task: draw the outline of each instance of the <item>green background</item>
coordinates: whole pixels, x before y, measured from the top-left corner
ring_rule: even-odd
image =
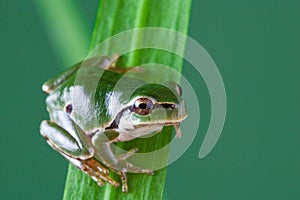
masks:
[[[213,58],[223,77],[227,93],[228,109],[225,127],[218,143],[209,156],[202,160],[198,158],[199,149],[208,126],[210,114],[210,103],[207,89],[201,77],[187,64],[183,72],[197,91],[201,109],[201,119],[199,132],[193,143],[184,155],[169,167],[166,188],[166,196],[170,199],[181,199],[185,198],[206,199],[300,199],[300,53],[300,2],[295,0],[280,1],[274,0],[257,1],[225,0],[195,1],[192,5],[191,21],[189,35],[203,45]],[[47,145],[38,130],[40,121],[48,118],[44,102],[46,96],[40,89],[43,82],[59,73],[66,64],[59,57],[55,43],[50,39],[51,34],[44,24],[35,4],[19,0],[13,1],[0,0],[1,44],[0,64],[1,68],[0,141],[1,160],[0,171],[0,199],[32,199],[61,199],[67,170],[67,162]],[[94,0],[89,2],[77,1],[86,23],[87,32],[91,35],[98,1]]]

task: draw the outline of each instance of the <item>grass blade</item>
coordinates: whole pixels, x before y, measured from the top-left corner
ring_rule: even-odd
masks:
[[[51,0],[35,0],[35,3],[42,18],[45,28],[53,42],[55,50],[57,51],[65,65],[69,65],[78,61],[84,59],[88,49],[88,41],[89,35],[87,27],[86,22],[83,17],[75,2],[71,1]]]
[[[124,1],[120,0],[102,0],[98,12],[91,44],[91,50],[98,44],[111,36],[126,30],[143,27],[159,27],[168,28],[186,33],[188,25],[191,0],[143,0],[139,1],[133,0],[128,0]],[[90,178],[74,167],[70,165],[64,195],[64,200],[97,199],[162,199],[163,195],[166,173],[166,168],[156,171],[154,176],[139,174],[129,174],[128,176],[130,193],[122,193],[120,188],[115,188],[107,184],[101,188]],[[139,50],[124,56],[118,64],[122,66],[132,66],[153,61],[157,63],[165,64],[173,67],[179,71],[181,70],[182,59],[171,54],[160,50]],[[133,147],[138,147],[140,152],[145,152],[160,148],[166,145],[171,140],[173,128],[167,126],[162,133],[148,139],[138,139],[128,142],[121,146],[126,149]],[[137,41],[134,37],[132,44],[134,46]]]

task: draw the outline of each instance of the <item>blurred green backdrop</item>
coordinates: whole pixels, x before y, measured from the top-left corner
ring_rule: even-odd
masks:
[[[202,79],[186,64],[183,72],[197,90],[201,108],[200,130],[194,142],[185,154],[169,167],[166,188],[166,196],[170,199],[181,199],[185,198],[206,199],[300,199],[300,60],[299,52],[300,48],[300,2],[295,0],[279,1],[275,0],[253,1],[228,0],[196,1],[192,5],[191,21],[189,35],[203,45],[216,62],[223,77],[228,97],[228,110],[226,122],[222,135],[217,145],[208,157],[202,160],[198,159],[198,152],[208,125],[210,113],[208,92]],[[0,148],[2,154],[0,176],[0,199],[41,199],[50,200],[62,198],[67,166],[67,162],[47,145],[38,130],[40,121],[48,118],[44,102],[45,97],[40,88],[43,82],[60,72],[62,68],[73,63],[77,60],[63,60],[60,56],[63,51],[61,47],[57,47],[51,36],[57,32],[50,30],[37,2],[25,1],[2,1],[0,2],[1,24],[1,88],[0,121],[1,125]],[[82,34],[89,43],[97,7],[97,0],[91,1],[74,1],[81,16],[84,30]],[[87,50],[79,50],[78,54]]]

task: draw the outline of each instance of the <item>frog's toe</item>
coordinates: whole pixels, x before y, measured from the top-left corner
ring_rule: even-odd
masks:
[[[126,160],[133,155],[138,151],[138,148],[134,148],[130,150],[123,154],[119,155],[119,160]]]
[[[109,174],[109,170],[102,166],[98,161],[93,158],[88,159],[84,160],[82,164],[83,164],[83,167],[87,169],[91,169],[96,172],[98,172],[102,174],[108,175]]]
[[[153,170],[149,169],[144,169],[137,166],[123,159],[124,157],[122,154],[121,157],[118,158],[119,160],[117,165],[112,167],[113,168],[117,171],[127,173],[127,172],[132,173],[141,173],[151,175],[153,175]]]
[[[92,177],[91,177],[100,187],[104,186],[104,182],[103,181],[98,179],[94,176]]]
[[[145,169],[144,173],[150,175],[154,175],[154,171],[153,170],[149,170]]]
[[[121,172],[120,174],[119,172],[120,178],[121,176],[122,188],[122,192],[128,192],[128,190],[127,177],[126,173]]]
[[[131,157],[133,155],[138,151],[138,148],[133,148],[127,152],[118,156],[119,163],[118,165],[123,168],[121,171],[124,171],[132,173],[142,173],[150,175],[153,175],[154,173],[154,171],[150,169],[144,169],[137,166],[127,161],[127,159]]]
[[[143,173],[151,175],[153,175],[153,171],[151,170],[143,169],[136,167],[135,167],[131,164],[128,163],[128,165],[129,165],[131,169],[127,168],[123,169],[123,171],[115,171],[114,169],[114,172],[118,174],[120,176],[122,184],[122,192],[128,192],[127,176],[127,172],[129,171],[135,173]],[[133,169],[134,171],[134,172],[132,171]]]
[[[112,185],[116,187],[120,186],[119,185],[119,183],[117,182],[108,175],[109,174],[109,170],[108,170],[101,165],[100,164],[100,163],[93,158],[89,159],[82,161],[82,164],[81,169],[87,174],[92,177],[92,179],[96,181],[100,187],[101,186],[103,185],[103,181],[107,182]]]

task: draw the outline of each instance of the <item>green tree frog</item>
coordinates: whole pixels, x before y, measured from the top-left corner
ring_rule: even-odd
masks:
[[[61,154],[74,165],[92,178],[101,186],[106,182],[118,188],[119,183],[108,175],[111,170],[120,175],[122,184],[122,192],[128,192],[126,173],[138,173],[153,174],[153,169],[144,169],[127,161],[128,158],[136,153],[137,149],[133,149],[122,154],[115,154],[111,147],[116,142],[124,142],[153,133],[159,133],[164,126],[174,126],[178,137],[180,136],[179,124],[187,117],[187,113],[185,103],[181,96],[182,91],[180,86],[174,82],[166,82],[165,84],[147,83],[142,80],[125,77],[120,87],[115,87],[117,82],[121,80],[123,70],[115,67],[116,60],[111,59],[105,56],[88,59],[84,63],[79,63],[71,67],[58,76],[44,83],[42,90],[48,94],[46,101],[47,109],[51,119],[43,121],[40,126],[40,132],[50,146]]]

